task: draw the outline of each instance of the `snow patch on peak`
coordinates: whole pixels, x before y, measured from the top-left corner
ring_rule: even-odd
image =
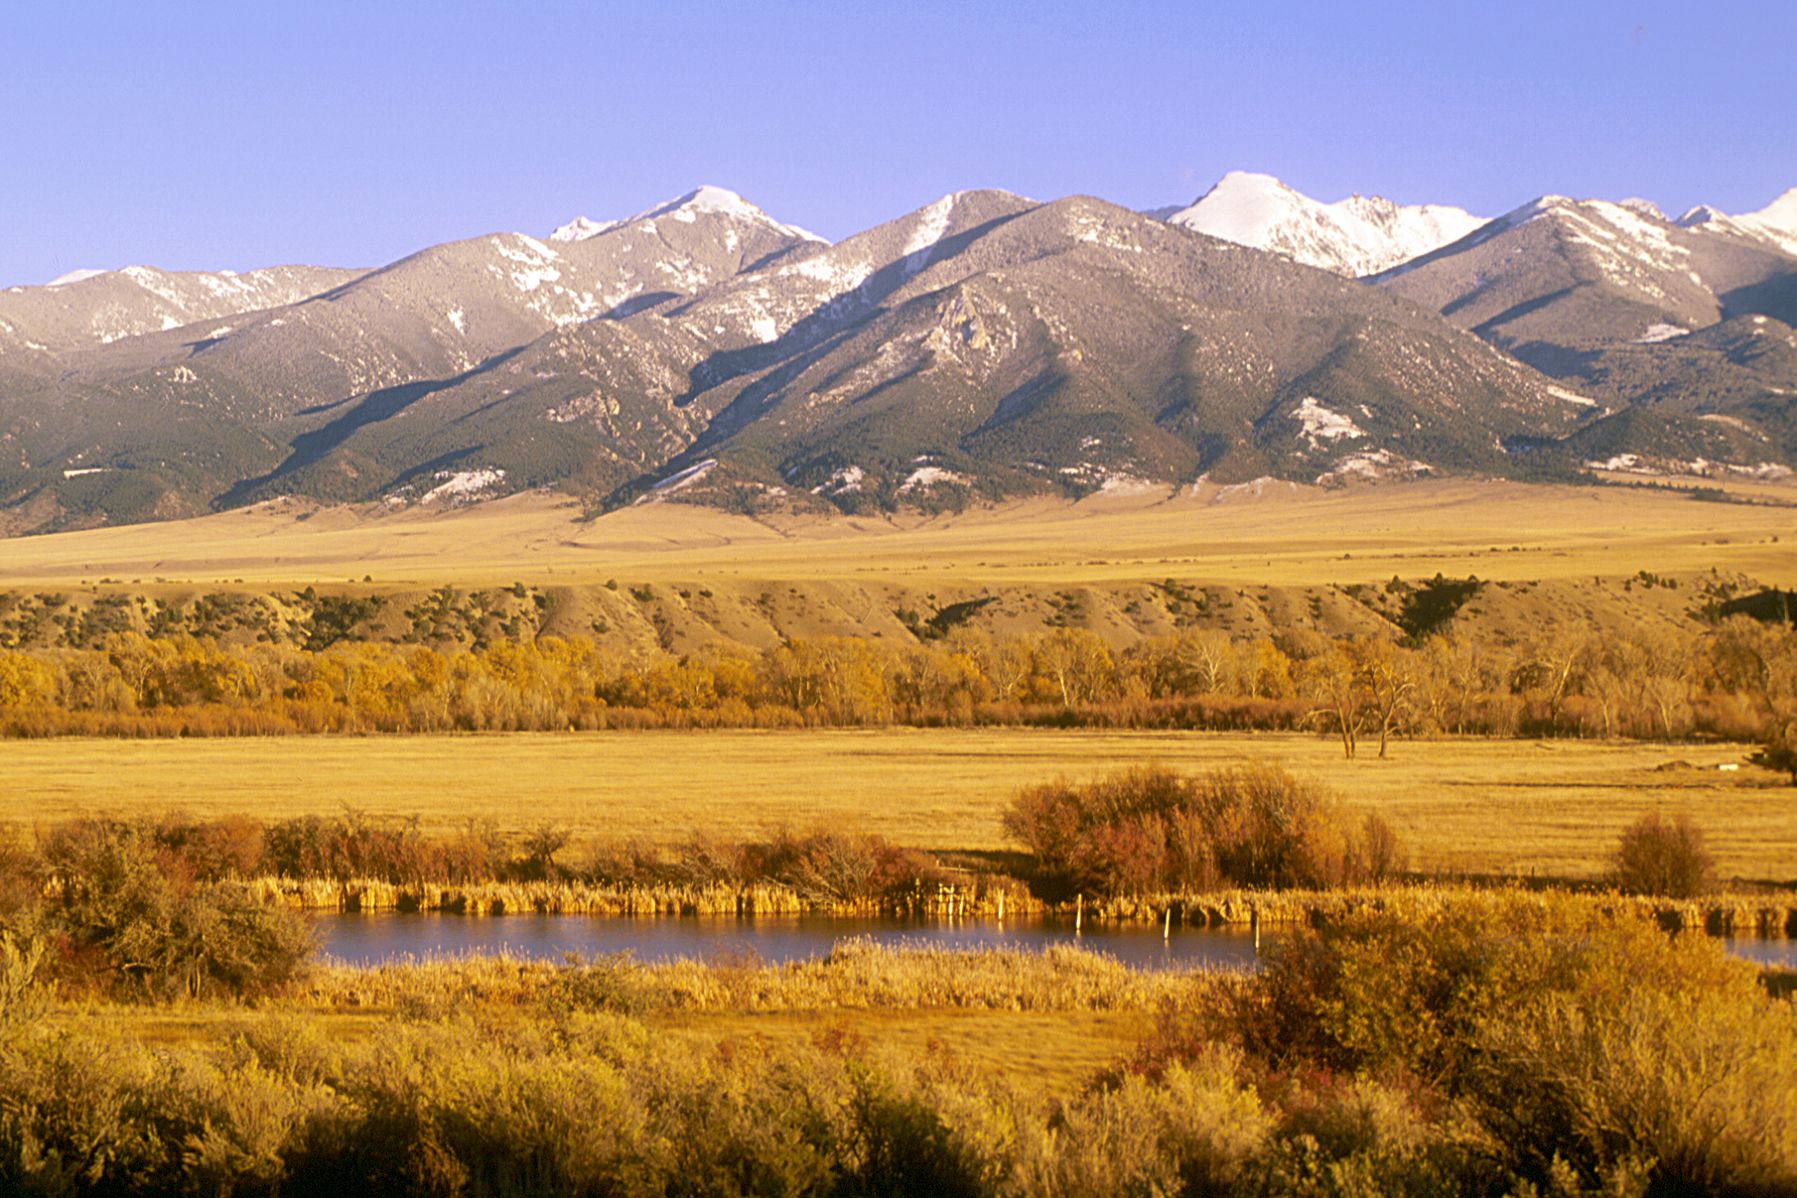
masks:
[[[1402,206],[1384,198],[1355,195],[1328,205],[1310,198],[1269,175],[1238,171],[1229,173],[1190,207],[1167,216],[1169,222],[1224,240],[1285,255],[1297,261],[1352,276],[1373,275],[1464,237],[1487,222],[1458,208],[1436,205]]]
[[[1766,207],[1753,213],[1747,214],[1748,218],[1762,224],[1778,226],[1792,232],[1797,232],[1797,187],[1793,187],[1785,192]]]
[[[681,224],[694,224],[701,215],[715,215],[739,222],[753,223],[802,240],[828,244],[827,240],[801,228],[776,221],[764,211],[732,190],[706,184],[674,199],[663,202],[623,220],[599,221],[583,216],[577,217],[550,234],[550,241],[567,242],[582,241],[633,225],[653,234],[656,219],[670,219]]]
[[[45,286],[52,287],[64,286],[111,273],[109,270],[82,268],[70,271],[49,281]]]
[[[631,218],[629,223],[666,217],[681,223],[694,223],[701,214],[715,215],[738,221],[759,224],[802,240],[825,243],[825,239],[801,228],[776,221],[764,211],[737,193],[728,189],[705,184],[684,195],[656,206]]]
[[[928,265],[933,249],[946,233],[958,196],[951,193],[931,203],[917,213],[917,223],[912,230],[901,252],[905,257],[905,271],[908,275],[916,273]]]
[[[1754,238],[1771,243],[1785,253],[1797,254],[1797,188],[1791,188],[1764,208],[1754,212],[1731,216],[1707,205],[1694,207],[1676,222],[1682,228]]]
[[[1767,207],[1739,218],[1739,223],[1777,245],[1786,253],[1797,254],[1797,187],[1787,191]]]
[[[1518,226],[1543,217],[1557,214],[1575,206],[1576,202],[1569,197],[1556,194],[1547,194],[1538,197],[1501,216],[1496,223],[1511,227]]]
[[[584,216],[579,216],[559,227],[548,236],[551,242],[576,242],[594,237],[618,227],[620,222],[614,221],[596,221]]]
[[[1243,222],[1255,220],[1260,216],[1266,204],[1300,202],[1307,198],[1272,175],[1246,171],[1229,171],[1196,203],[1210,200],[1220,219],[1232,216]]]
[[[690,221],[690,213],[707,212],[747,219],[765,218],[765,213],[734,191],[708,184],[702,185],[679,200],[666,210],[672,214],[686,213]]]
[[[1673,223],[1682,228],[1693,229],[1716,225],[1720,225],[1732,230],[1735,226],[1733,219],[1710,205],[1699,205],[1690,209]]]

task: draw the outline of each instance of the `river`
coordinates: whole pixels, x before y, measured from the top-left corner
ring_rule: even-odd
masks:
[[[1038,951],[1055,944],[1074,945],[1105,954],[1135,968],[1251,968],[1258,959],[1253,935],[1246,928],[1174,927],[1164,939],[1160,925],[1087,923],[1079,934],[1066,919],[913,920],[827,917],[608,917],[524,914],[482,918],[454,914],[318,914],[313,920],[325,956],[347,964],[367,965],[406,959],[504,953],[524,959],[551,960],[628,952],[644,963],[681,959],[757,959],[775,963],[822,956],[839,940],[856,936],[891,945],[918,944],[954,948],[997,947]],[[1797,940],[1736,938],[1724,941],[1731,952],[1762,964],[1797,969]],[[1263,950],[1276,942],[1276,930],[1262,935]]]

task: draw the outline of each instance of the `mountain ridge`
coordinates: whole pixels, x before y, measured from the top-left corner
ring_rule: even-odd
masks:
[[[733,191],[706,185],[617,221],[576,217],[547,236],[496,232],[430,247],[370,271],[296,267],[189,277],[134,267],[0,292],[0,510],[9,529],[27,531],[194,514],[294,494],[320,500],[445,505],[551,486],[601,506],[664,498],[741,508],[932,509],[1025,494],[1070,494],[1266,477],[1333,486],[1444,474],[1568,478],[1596,468],[1781,472],[1796,464],[1797,259],[1778,238],[1788,214],[1797,230],[1797,190],[1740,218],[1704,210],[1670,221],[1652,204],[1541,197],[1488,222],[1456,209],[1354,197],[1324,206],[1268,177],[1233,173],[1186,210],[1139,214],[1090,196],[1040,202],[999,190],[955,192],[835,243],[778,220]],[[1417,253],[1362,279],[1350,254]],[[1203,219],[1180,219],[1216,196]]]
[[[1465,236],[1487,220],[1446,204],[1402,206],[1381,197],[1354,195],[1328,205],[1310,198],[1269,175],[1232,171],[1190,206],[1175,211],[1157,210],[1168,221],[1236,243],[1280,253],[1295,260],[1354,277],[1372,275]]]

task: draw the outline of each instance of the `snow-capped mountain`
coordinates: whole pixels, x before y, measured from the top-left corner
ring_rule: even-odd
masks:
[[[1231,242],[1277,253],[1303,263],[1353,277],[1375,274],[1463,237],[1485,223],[1484,219],[1447,205],[1401,206],[1383,198],[1354,195],[1334,203],[1323,203],[1306,196],[1269,175],[1232,171],[1193,204],[1164,216],[1169,222]]]
[[[1788,190],[1766,207],[1755,212],[1730,217],[1706,204],[1692,209],[1677,221],[1680,227],[1707,232],[1718,232],[1761,238],[1787,253],[1797,256],[1797,187]]]
[[[1539,198],[1487,223],[1457,211],[1359,199],[1320,205],[1263,176],[1232,175],[1173,223],[1083,196],[1043,203],[998,190],[956,192],[832,245],[780,221],[731,191],[706,186],[622,220],[575,219],[547,239],[501,232],[430,247],[371,272],[281,268],[242,275],[180,276],[131,267],[0,292],[0,521],[25,531],[181,515],[289,494],[331,501],[448,504],[552,485],[600,505],[649,499],[848,508],[935,507],[1016,494],[1080,494],[1270,477],[1323,486],[1454,472],[1552,478],[1594,468],[1775,473],[1797,466],[1797,330],[1797,192],[1743,217],[1702,210],[1671,222],[1650,202]],[[1381,274],[1343,277],[1400,258]]]
[[[1781,250],[1778,204],[1752,216],[1731,218],[1705,209],[1670,222],[1652,204],[1541,196],[1459,240],[1369,281],[1431,307],[1501,349],[1550,375],[1593,404],[1592,421],[1565,445],[1569,460],[1581,464],[1618,462],[1630,468],[1698,472],[1784,469],[1795,450],[1797,371],[1790,325],[1797,321],[1797,257]]]
[[[130,266],[117,270],[74,270],[43,286],[10,288],[0,291],[0,328],[15,333],[21,342],[52,352],[98,345],[297,302],[353,280],[365,271],[303,266],[281,266],[245,272],[172,272],[145,266]]]
[[[667,218],[690,225],[703,216],[721,217],[750,226],[761,226],[783,237],[823,243],[824,239],[806,230],[779,222],[734,191],[711,185],[703,185],[689,193],[641,212],[626,220],[598,221],[581,215],[551,233],[549,239],[558,242],[583,241],[627,225]]]
[[[1740,312],[1787,315],[1766,303],[1797,263],[1757,229],[1774,227],[1760,217],[1671,222],[1650,205],[1546,195],[1524,204],[1451,244],[1393,268],[1369,281],[1434,307],[1497,345],[1557,374],[1556,359],[1608,346],[1662,341],[1708,327]]]

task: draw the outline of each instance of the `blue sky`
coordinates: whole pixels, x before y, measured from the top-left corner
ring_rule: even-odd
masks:
[[[1648,198],[1675,212],[1702,201],[1734,212],[1762,207],[1797,179],[1797,0],[1509,3],[1139,3],[667,3],[605,4],[368,0],[357,3],[109,3],[61,0],[0,9],[0,284],[40,282],[77,267],[247,268],[286,260],[371,266],[439,241],[505,228],[542,233],[574,215],[623,216],[706,181],[737,189],[779,218],[837,238],[964,187],[996,186],[1043,198],[1083,191],[1137,207],[1189,201],[1229,168],[1265,170],[1324,200],[1359,191],[1499,213],[1542,192]]]

